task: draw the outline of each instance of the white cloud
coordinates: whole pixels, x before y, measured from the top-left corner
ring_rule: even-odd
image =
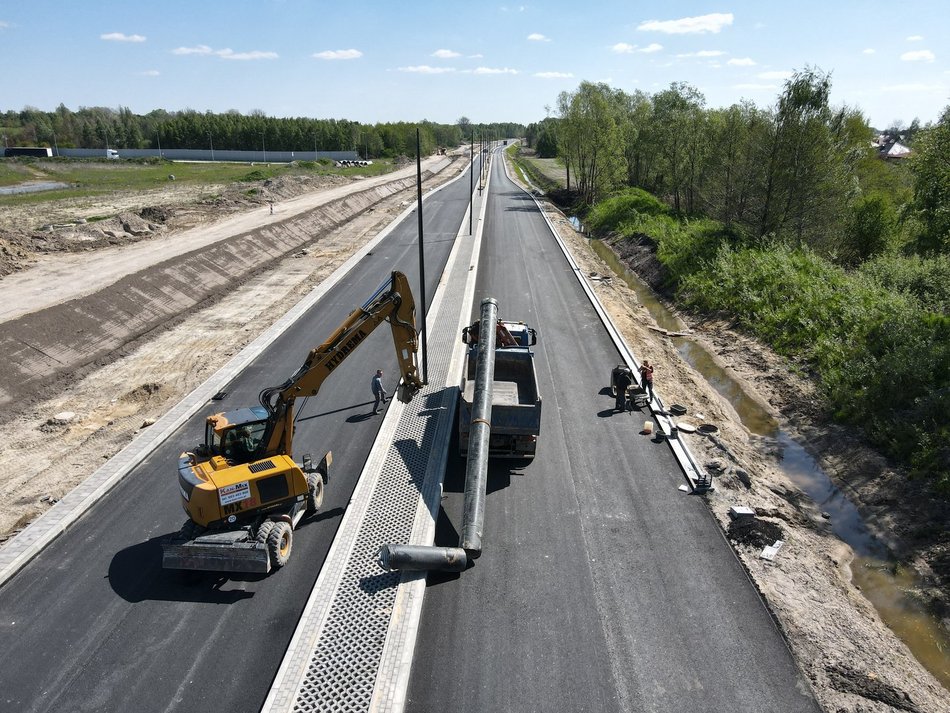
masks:
[[[714,13],[701,16],[662,21],[656,20],[645,21],[638,26],[636,30],[645,31],[654,31],[669,34],[689,34],[718,33],[722,28],[732,24],[734,17],[732,13]]]
[[[726,52],[719,50],[702,50],[700,51],[687,53],[677,54],[676,57],[681,58],[699,57],[700,58],[725,56]]]
[[[214,55],[223,59],[238,60],[278,59],[278,53],[266,51],[235,52],[229,48],[215,50],[206,45],[198,45],[194,47],[180,47],[172,50],[172,53],[178,55]]]
[[[733,89],[748,90],[774,90],[778,88],[774,85],[768,84],[746,83],[744,84],[739,84],[733,85]]]
[[[790,78],[793,74],[791,71],[769,71],[758,73],[755,77],[765,80],[782,80]]]
[[[537,72],[532,76],[547,79],[573,78],[573,74],[568,72],[568,73],[552,71],[547,72]]]
[[[399,67],[398,71],[404,72],[426,74],[438,74],[455,72],[456,70],[450,67],[434,67],[426,65],[416,65],[418,66]]]
[[[146,41],[146,37],[139,34],[127,35],[123,33],[116,32],[112,33],[100,34],[100,39],[110,41],[140,43]]]
[[[532,33],[527,36],[528,41],[550,42],[551,39],[542,34],[538,33]]]
[[[914,35],[906,37],[906,41],[912,42],[916,42],[921,41],[925,38],[924,37],[920,35]]]
[[[147,76],[151,77],[156,76],[160,76],[160,72],[157,70],[148,70],[138,73],[142,76]]]
[[[472,71],[474,74],[479,75],[513,74],[512,75],[518,74],[518,71],[510,68],[497,68],[479,67]]]
[[[876,50],[872,48],[865,48],[862,53],[866,55],[870,55],[875,54]]]
[[[343,50],[328,50],[312,54],[312,57],[319,59],[330,60],[346,60],[355,59],[363,56],[362,52],[356,49],[347,49]]]
[[[483,55],[479,53],[475,53],[477,54],[468,55],[467,58],[472,59],[479,59],[483,58]]]
[[[654,53],[663,49],[663,46],[657,43],[651,43],[650,45],[641,48],[637,45],[631,45],[627,43],[618,43],[611,47],[611,51],[620,54],[643,53]]]
[[[904,53],[899,58],[904,61],[920,61],[931,62],[935,61],[935,54],[929,50],[920,50],[916,51],[912,51]]]
[[[755,66],[756,62],[750,58],[746,57],[747,58],[734,58],[727,61],[727,65],[734,66]]]
[[[10,27],[9,23],[5,21],[0,21],[0,29],[5,29]]]
[[[276,59],[280,56],[275,52],[267,51],[234,52],[230,49],[223,49],[215,52],[216,55],[224,59],[233,60],[243,60]]]
[[[209,47],[205,45],[198,45],[194,47],[180,47],[172,50],[172,53],[178,55],[188,55],[192,54],[205,55],[212,54],[214,51]]]
[[[431,56],[443,59],[447,59],[456,58],[461,56],[461,54],[452,50],[446,49],[437,49]]]

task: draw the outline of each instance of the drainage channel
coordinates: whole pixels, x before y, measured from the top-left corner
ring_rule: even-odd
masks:
[[[379,548],[388,543],[432,544],[458,390],[456,374],[460,373],[462,346],[458,337],[460,325],[470,315],[480,236],[487,202],[482,196],[473,204],[480,212],[475,235],[467,235],[467,215],[425,320],[429,335],[427,384],[410,404],[392,403],[320,574],[264,704],[261,713],[359,713],[370,710],[380,713],[401,713],[404,709],[415,640],[425,589],[425,572],[385,571],[378,561]]]
[[[670,337],[680,356],[707,380],[733,407],[746,427],[754,434],[772,439],[780,446],[780,469],[827,514],[834,534],[851,547],[855,555],[851,567],[853,580],[878,612],[882,619],[907,645],[913,654],[946,688],[950,689],[950,639],[939,622],[912,594],[921,584],[912,568],[903,566],[892,558],[886,546],[873,536],[854,505],[834,484],[808,452],[787,433],[779,425],[703,347],[687,337]],[[684,331],[685,325],[658,300],[652,290],[624,265],[610,248],[598,240],[590,240],[591,247],[634,292],[660,327],[671,332]]]

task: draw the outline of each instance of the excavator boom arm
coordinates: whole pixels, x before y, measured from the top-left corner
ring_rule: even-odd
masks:
[[[343,322],[323,343],[311,350],[302,366],[284,384],[264,389],[260,394],[260,401],[269,414],[268,428],[265,437],[267,455],[282,453],[292,455],[293,407],[295,398],[315,396],[326,379],[380,324],[389,320],[403,382],[399,397],[407,402],[422,386],[416,362],[417,342],[414,299],[406,276],[395,270],[390,277],[362,306],[353,310]]]

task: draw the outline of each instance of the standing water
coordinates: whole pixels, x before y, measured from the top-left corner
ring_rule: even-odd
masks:
[[[909,594],[919,587],[919,580],[911,567],[903,567],[891,557],[886,547],[871,534],[854,504],[839,490],[805,449],[780,428],[778,424],[703,347],[685,337],[670,337],[680,356],[706,379],[733,407],[746,427],[754,434],[774,439],[781,448],[780,469],[827,514],[834,534],[851,547],[855,555],[851,565],[853,581],[875,607],[882,619],[907,645],[913,654],[946,688],[950,689],[950,640],[939,621]],[[659,301],[649,287],[623,265],[612,250],[598,240],[591,240],[591,247],[634,292],[660,327],[671,332],[682,332],[686,326]]]

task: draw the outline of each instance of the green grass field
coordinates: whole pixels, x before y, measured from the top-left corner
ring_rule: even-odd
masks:
[[[295,165],[285,164],[209,163],[190,163],[88,160],[80,159],[18,159],[0,159],[0,186],[10,186],[26,181],[52,181],[68,183],[70,188],[22,195],[0,196],[0,205],[20,205],[67,198],[91,196],[119,191],[139,192],[159,188],[168,184],[170,174],[175,176],[175,182],[191,185],[210,185],[262,180],[284,176],[307,175],[353,175],[374,176],[389,172],[395,168],[390,160],[377,160],[369,167],[339,168],[314,162],[299,162]]]

